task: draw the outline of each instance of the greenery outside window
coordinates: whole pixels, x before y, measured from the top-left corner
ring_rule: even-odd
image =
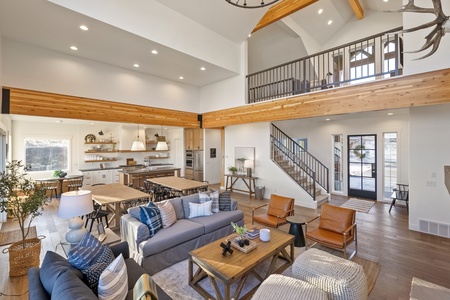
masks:
[[[25,138],[25,163],[32,166],[29,172],[49,171],[60,170],[68,170],[70,165],[70,139],[58,138]]]

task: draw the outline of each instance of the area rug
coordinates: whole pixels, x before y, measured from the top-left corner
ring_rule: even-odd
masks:
[[[20,229],[16,229],[16,230],[0,232],[0,246],[8,245],[21,240],[22,238],[22,234]],[[32,226],[26,239],[31,238],[35,238],[37,235],[35,226]]]
[[[200,300],[204,298],[192,288],[188,285],[188,260],[184,260],[176,264],[159,272],[152,276],[153,280],[171,297],[175,300],[181,299],[186,300]],[[369,293],[373,288],[376,282],[380,268],[378,263],[374,262],[355,256],[352,260],[362,266],[366,275],[368,283]],[[240,296],[244,295],[260,282],[252,275],[248,277]],[[213,289],[208,279],[204,279],[199,283],[206,291],[212,295],[214,295]],[[267,269],[270,261],[266,261],[255,269],[259,274],[263,274],[263,271]],[[304,251],[304,248],[295,248],[295,258]],[[291,266],[281,274],[288,276],[292,275]],[[237,282],[231,286],[231,291],[233,294],[237,286]],[[320,249],[328,252],[333,253],[333,249],[329,252],[327,248],[317,247]],[[223,286],[219,283],[219,288],[223,293]],[[196,266],[194,264],[194,270],[196,270]]]
[[[370,210],[375,203],[375,201],[371,201],[358,199],[354,198],[350,198],[350,199],[345,202],[345,203],[341,205],[341,207],[353,209],[359,212],[368,213],[369,213]]]

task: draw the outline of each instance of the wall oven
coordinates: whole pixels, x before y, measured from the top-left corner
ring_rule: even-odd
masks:
[[[185,168],[193,169],[194,165],[194,158],[193,151],[189,150],[187,150],[185,156]]]

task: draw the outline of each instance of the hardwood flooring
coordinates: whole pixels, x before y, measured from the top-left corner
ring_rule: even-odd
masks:
[[[450,239],[449,239],[408,230],[408,215],[405,207],[394,207],[389,215],[389,204],[378,202],[372,208],[369,213],[357,213],[358,232],[359,242],[358,256],[380,263],[380,272],[375,286],[368,299],[409,299],[410,288],[412,277],[417,277],[450,288]],[[60,218],[56,215],[58,200],[54,200],[45,209],[42,215],[36,218],[33,223],[37,228],[37,234],[46,236],[42,241],[41,262],[47,250],[55,251],[63,255],[62,247],[57,245],[63,239],[68,227],[68,220]],[[27,288],[28,284],[26,276],[10,278],[8,274],[9,269],[8,254],[0,254],[0,294],[13,295],[25,294],[17,297],[0,295],[0,299],[28,299]],[[246,224],[251,223],[251,209],[266,200],[259,201],[254,199],[249,200],[248,195],[233,193],[232,197],[238,201],[238,208],[244,211]],[[295,207],[295,214],[307,217],[312,217],[321,212],[317,210]],[[336,205],[340,205],[348,199],[344,197],[332,195],[330,203]],[[17,228],[17,222],[11,220],[3,224],[3,231]],[[282,225],[281,230],[288,231],[289,225]],[[2,246],[0,251],[8,247]],[[317,226],[313,224],[308,226]]]

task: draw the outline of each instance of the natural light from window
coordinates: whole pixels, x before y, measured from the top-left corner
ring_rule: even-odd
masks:
[[[25,138],[25,163],[32,166],[30,172],[61,170],[69,170],[70,139],[54,139],[32,138]]]

